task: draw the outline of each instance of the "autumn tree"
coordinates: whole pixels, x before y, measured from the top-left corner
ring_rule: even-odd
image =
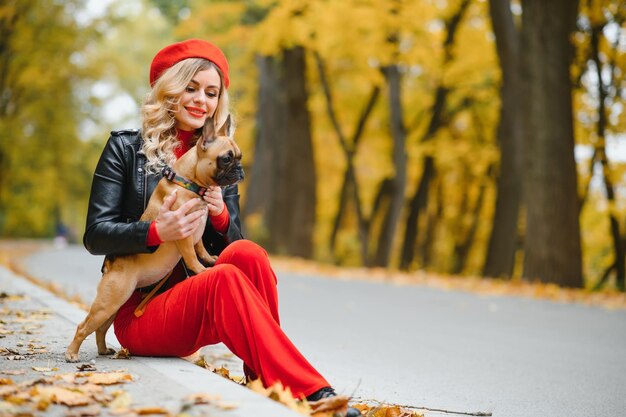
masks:
[[[78,89],[81,81],[98,75],[97,69],[88,65],[85,51],[87,43],[96,38],[97,32],[92,28],[80,26],[73,14],[84,6],[82,1],[51,2],[38,0],[3,1],[0,14],[0,133],[0,234],[12,236],[51,236],[60,221],[77,227],[75,221],[84,210],[82,197],[87,195],[91,177],[86,162],[94,148],[79,139],[79,124],[84,115],[81,111]]]
[[[500,153],[500,159],[497,171],[496,202],[492,228],[483,273],[487,277],[512,277],[515,261],[515,254],[518,248],[518,223],[522,193],[523,155],[523,140],[522,108],[521,103],[524,98],[521,81],[521,65],[520,61],[521,43],[520,33],[511,10],[510,0],[489,0],[489,7],[502,76],[500,91],[500,115],[497,127],[497,137]]]
[[[574,143],[570,71],[573,53],[570,37],[575,27],[579,1],[563,0],[547,2],[540,0],[523,0],[521,42],[523,75],[526,98],[524,105],[525,145],[525,188],[526,226],[524,244],[524,263],[523,276],[528,279],[538,279],[566,286],[581,287],[582,283],[581,253],[576,168],[574,157]]]
[[[256,59],[258,71],[258,108],[256,134],[255,160],[252,169],[254,174],[247,189],[248,201],[245,209],[247,215],[260,211],[263,226],[269,230],[264,243],[271,252],[311,258],[313,251],[313,234],[316,216],[316,175],[308,101],[306,50],[302,43],[289,40],[289,24],[284,32],[276,35],[275,43],[268,43],[259,48]],[[301,5],[294,5],[285,12],[292,17],[291,25],[297,25],[303,12]],[[270,10],[263,24],[267,30],[275,31],[273,13],[280,13],[286,10]]]
[[[619,164],[610,161],[607,149],[607,141],[613,136],[624,130],[624,117],[617,117],[616,109],[626,101],[625,89],[626,85],[626,76],[620,66],[624,61],[626,54],[619,46],[622,31],[626,22],[626,4],[603,0],[582,0],[578,23],[578,32],[576,38],[578,47],[577,74],[577,86],[579,96],[589,97],[594,105],[587,109],[582,105],[582,100],[578,101],[582,113],[588,115],[580,122],[589,140],[582,143],[593,145],[593,152],[589,162],[589,177],[583,191],[581,206],[589,201],[593,174],[595,165],[602,167],[599,171],[608,203],[608,229],[611,239],[612,259],[608,267],[603,270],[595,280],[594,288],[599,289],[607,283],[610,276],[614,275],[617,288],[622,291],[626,290],[626,238],[623,225],[618,208],[619,204]]]

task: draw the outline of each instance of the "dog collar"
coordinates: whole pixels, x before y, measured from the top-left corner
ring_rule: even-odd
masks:
[[[165,166],[162,171],[162,176],[171,182],[176,184],[201,196],[205,195],[208,189],[199,185],[189,180],[173,171],[169,166]]]

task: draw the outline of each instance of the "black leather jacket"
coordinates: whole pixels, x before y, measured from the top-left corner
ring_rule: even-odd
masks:
[[[139,220],[156,185],[161,178],[161,174],[148,174],[145,168],[146,158],[141,149],[142,139],[139,131],[133,130],[113,131],[102,153],[94,174],[89,202],[85,234],[82,242],[91,254],[110,256],[153,252],[158,248],[145,246],[150,223]],[[243,237],[241,233],[238,186],[234,185],[223,189],[223,198],[228,210],[230,218],[228,229],[224,234],[216,232],[208,221],[203,237],[204,244],[209,253],[217,256],[230,243]]]

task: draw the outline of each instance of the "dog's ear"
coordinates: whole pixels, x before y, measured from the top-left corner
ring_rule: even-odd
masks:
[[[202,150],[205,151],[208,149],[209,144],[215,140],[216,138],[214,122],[213,118],[209,117],[205,122],[204,126],[200,145]]]
[[[229,113],[224,123],[220,129],[218,133],[218,136],[222,136],[231,137],[232,133],[232,125],[231,116]]]

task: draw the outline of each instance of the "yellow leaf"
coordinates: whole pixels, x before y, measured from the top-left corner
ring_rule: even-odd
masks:
[[[203,393],[195,393],[191,394],[184,398],[184,401],[193,403],[194,405],[205,404],[209,404],[217,401],[221,399],[220,395],[215,394]]]
[[[116,397],[108,405],[109,408],[116,410],[127,410],[132,402],[132,397],[128,392],[119,390],[112,394]]]
[[[124,348],[122,348],[111,357],[113,359],[130,359],[130,353],[128,349]]]
[[[0,371],[1,374],[9,375],[13,375],[15,376],[19,375],[23,375],[27,372],[26,371],[21,369],[19,370],[6,370]],[[0,385],[2,385],[1,383]]]
[[[98,405],[93,405],[88,407],[72,409],[65,413],[65,417],[94,417],[100,415],[101,410]]]
[[[49,372],[56,371],[59,369],[55,367],[54,368],[46,367],[32,367],[32,369],[38,372]]]
[[[132,376],[129,374],[121,372],[112,372],[108,373],[93,373],[87,378],[90,383],[101,385],[110,385],[122,383],[125,383],[132,380]]]
[[[331,417],[336,414],[344,415],[347,409],[349,397],[345,396],[333,396],[335,397],[324,398],[318,401],[310,402],[309,405],[313,411],[311,415],[317,417]]]
[[[69,406],[77,406],[90,404],[94,401],[90,397],[78,392],[71,391],[67,389],[58,387],[38,387],[37,390],[40,401],[49,401],[56,404],[61,404]]]
[[[161,407],[142,407],[138,408],[134,408],[133,411],[139,415],[161,414],[169,414],[169,411]]]

